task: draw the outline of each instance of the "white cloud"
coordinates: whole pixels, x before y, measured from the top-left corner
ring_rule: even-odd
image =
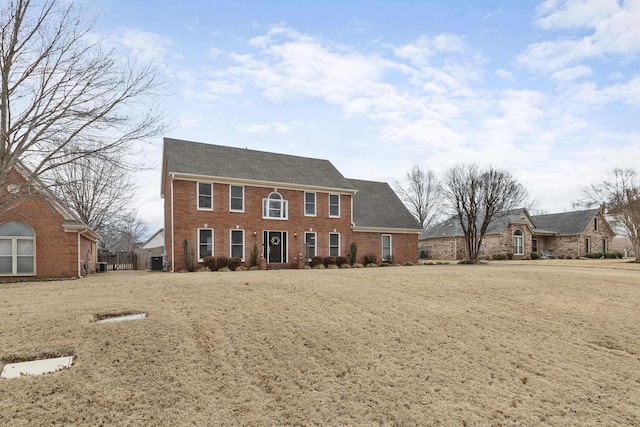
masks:
[[[501,69],[497,69],[495,73],[497,76],[503,79],[511,82],[515,82],[515,80],[512,73],[509,71]]]
[[[431,58],[437,55],[451,53],[458,54],[462,54],[466,52],[466,47],[462,37],[447,33],[443,33],[433,38],[422,36],[412,43],[397,47],[393,47],[394,54],[400,58],[407,59],[419,66],[423,66],[427,64]]]
[[[171,40],[167,37],[158,34],[137,29],[133,29],[125,28],[120,31],[119,35],[120,43],[131,51],[135,56],[144,60],[150,60],[164,57],[168,48],[172,45]]]
[[[554,72],[551,76],[554,80],[562,82],[567,82],[575,80],[584,77],[592,75],[592,70],[590,67],[583,65],[573,67],[564,69]]]
[[[302,124],[299,122],[294,122],[290,124],[287,124],[279,122],[273,122],[265,124],[237,124],[233,127],[237,130],[241,132],[248,133],[259,134],[263,135],[269,133],[286,133],[296,127],[298,127]]]
[[[223,94],[234,94],[241,93],[242,89],[241,85],[227,81],[209,81],[205,83],[205,84],[208,89],[210,94],[214,95]]]

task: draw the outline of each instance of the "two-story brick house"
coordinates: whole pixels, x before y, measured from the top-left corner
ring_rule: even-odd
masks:
[[[81,277],[96,270],[96,243],[101,237],[84,223],[72,212],[47,188],[36,178],[32,178],[29,170],[19,163],[8,172],[4,188],[0,189],[0,197],[10,203],[0,213],[0,281],[24,280],[30,278],[58,278]],[[87,268],[83,266],[89,260]]]
[[[295,156],[164,138],[162,178],[162,194],[165,209],[165,249],[172,272],[186,269],[184,247],[185,241],[193,245],[195,262],[202,262],[204,256],[239,256],[247,266],[254,243],[268,264],[290,264],[316,256],[349,256],[351,242],[358,244],[358,261],[369,253],[376,255],[378,260],[392,259],[396,262],[416,261],[420,226],[388,185],[384,183],[347,179],[327,160]]]
[[[605,217],[604,206],[597,209],[583,210],[552,214],[531,216],[525,208],[520,208],[497,213],[493,218],[486,231],[480,253],[481,258],[489,259],[497,254],[511,254],[514,259],[528,259],[532,252],[544,252],[556,257],[571,258],[581,257],[588,253],[599,252],[607,252],[614,236],[614,232]],[[424,231],[420,237],[420,247],[431,259],[463,259],[465,255],[464,235],[456,216]]]

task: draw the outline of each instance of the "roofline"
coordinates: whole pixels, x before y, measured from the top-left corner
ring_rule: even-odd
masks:
[[[169,172],[170,176],[174,179],[178,179],[188,181],[202,181],[225,184],[229,184],[248,185],[257,187],[286,189],[295,190],[312,190],[355,195],[358,190],[350,189],[329,187],[309,185],[298,184],[279,182],[244,179],[225,177],[203,175]]]
[[[415,234],[419,235],[424,230],[420,229],[394,228],[386,227],[373,227],[353,226],[351,231],[358,232],[365,232],[384,233]]]
[[[74,225],[68,224],[63,226],[64,232],[76,232],[86,237],[90,240],[97,242],[103,238],[89,227],[85,225]]]

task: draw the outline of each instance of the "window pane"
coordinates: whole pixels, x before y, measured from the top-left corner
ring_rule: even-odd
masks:
[[[11,274],[13,273],[12,268],[12,258],[10,255],[9,257],[5,256],[0,256],[0,274]]]
[[[339,216],[340,213],[339,208],[339,195],[329,195],[329,204],[330,202],[329,211],[329,215],[332,216]]]
[[[25,224],[21,222],[15,221],[7,221],[0,225],[0,236],[15,236],[34,237],[34,234],[31,228]]]
[[[333,246],[337,246],[339,241],[339,237],[338,234],[330,234],[330,245]]]
[[[33,255],[34,251],[33,250],[33,240],[18,239],[17,242],[17,254],[20,255]]]
[[[232,237],[232,243],[235,244],[242,244],[243,242],[243,231],[232,231],[231,235]]]
[[[8,255],[12,255],[12,240],[10,239],[0,239],[0,256]]]
[[[211,256],[213,247],[212,240],[212,230],[200,230],[199,235],[199,257],[202,258],[206,256]]]
[[[231,186],[231,196],[235,198],[242,198],[243,196],[243,187],[239,186]]]
[[[202,195],[206,195],[211,196],[211,184],[205,183],[199,183],[199,194]]]
[[[231,210],[243,210],[243,187],[239,186],[231,186],[230,188],[231,198],[230,205]]]
[[[314,193],[305,193],[305,214],[308,215],[315,215],[316,213],[316,194]]]
[[[202,209],[212,209],[212,185],[205,183],[198,183],[198,207]]]
[[[35,273],[34,270],[34,256],[19,256],[17,259],[17,274],[31,274]]]
[[[232,198],[231,201],[231,209],[234,210],[243,210],[243,199],[241,198]]]

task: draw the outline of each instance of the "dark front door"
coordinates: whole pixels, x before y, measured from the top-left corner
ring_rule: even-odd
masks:
[[[268,263],[286,263],[286,239],[287,235],[286,232],[278,231],[265,231],[264,233],[266,253],[265,257]]]

